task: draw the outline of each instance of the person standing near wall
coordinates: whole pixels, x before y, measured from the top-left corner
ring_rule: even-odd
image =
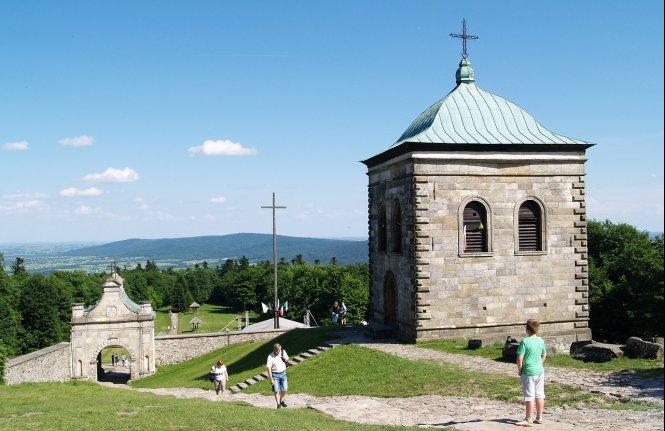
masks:
[[[543,364],[547,356],[546,346],[542,338],[537,335],[539,328],[539,321],[534,319],[529,319],[526,324],[526,329],[527,337],[523,338],[517,350],[517,372],[521,379],[522,383],[525,406],[525,419],[516,423],[516,425],[521,426],[528,427],[534,424],[544,424],[543,414],[545,394],[544,387],[544,369]],[[534,408],[534,403],[536,408],[536,416],[534,420],[532,416]]]
[[[341,305],[339,311],[339,316],[340,324],[342,325],[346,325],[346,322],[347,308],[343,300],[341,303]]]
[[[331,317],[333,325],[338,323],[339,311],[339,305],[337,301],[334,301],[334,302],[331,309]]]

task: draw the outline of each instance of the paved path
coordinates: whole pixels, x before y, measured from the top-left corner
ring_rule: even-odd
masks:
[[[432,395],[404,398],[384,398],[359,396],[316,397],[306,394],[290,394],[287,399],[290,408],[312,408],[328,414],[337,419],[360,423],[428,427],[449,427],[462,431],[515,431],[514,421],[523,417],[523,405],[493,400],[467,397],[448,397]],[[608,394],[624,398],[639,399],[660,404],[661,409],[643,412],[587,409],[564,407],[549,408],[546,404],[545,414],[546,424],[533,427],[538,430],[557,431],[586,430],[591,431],[617,430],[622,431],[643,431],[664,430],[663,419],[663,379],[642,379],[629,375],[615,376],[609,373],[592,373],[580,370],[557,369],[548,366],[547,373],[548,381],[581,387],[592,392]],[[444,353],[407,344],[392,342],[374,342],[358,334],[332,342],[338,344],[352,343],[415,360],[423,359],[454,363],[470,370],[515,375],[514,365],[481,358]],[[138,391],[184,398],[202,398],[218,402],[244,402],[258,407],[275,408],[274,397],[259,394],[235,393],[226,392],[217,397],[213,391],[185,388],[164,388],[160,389],[134,389]],[[125,385],[107,385],[131,389]]]

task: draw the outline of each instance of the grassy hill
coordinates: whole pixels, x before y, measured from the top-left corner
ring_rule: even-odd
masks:
[[[273,244],[271,234],[239,233],[220,236],[209,236],[178,238],[148,239],[130,239],[66,251],[63,255],[75,257],[91,256],[102,257],[111,256],[115,258],[140,258],[140,260],[168,260],[177,259],[217,261],[230,258],[239,259],[245,255],[252,262],[267,260],[272,262]],[[306,262],[313,263],[317,259],[326,264],[335,256],[339,264],[366,263],[368,259],[368,250],[367,241],[359,241],[277,236],[278,259],[283,258],[289,261],[300,253]]]

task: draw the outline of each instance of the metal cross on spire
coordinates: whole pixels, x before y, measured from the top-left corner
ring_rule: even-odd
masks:
[[[276,240],[276,224],[275,209],[283,209],[287,206],[276,206],[275,201],[275,194],[273,191],[272,198],[272,206],[263,206],[260,208],[267,208],[272,209],[273,219],[273,260],[274,282],[274,329],[279,329],[279,305],[278,294],[277,263]]]
[[[479,38],[475,35],[471,35],[467,34],[466,20],[464,18],[462,22],[463,26],[463,30],[462,34],[451,33],[450,35],[451,37],[460,38],[463,40],[463,58],[467,58],[467,39],[469,39],[474,40]]]

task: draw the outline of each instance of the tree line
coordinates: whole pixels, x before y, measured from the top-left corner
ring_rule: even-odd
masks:
[[[109,273],[87,274],[81,271],[57,271],[48,275],[26,273],[24,259],[19,257],[6,269],[0,252],[0,341],[10,355],[22,354],[49,346],[55,343],[69,340],[72,303],[84,303],[88,308],[101,298],[104,283]],[[205,261],[190,268],[178,270],[171,268],[160,269],[155,262],[150,260],[131,269],[119,269],[118,273],[124,280],[125,293],[134,301],[150,301],[155,309],[183,311],[193,302],[230,306],[237,311],[250,310],[261,311],[261,303],[273,305],[274,299],[273,263],[266,260],[252,265],[246,256],[238,260],[230,259],[212,268]],[[305,263],[302,255],[298,255],[289,262],[284,259],[278,262],[279,297],[282,304],[287,300],[289,308],[284,317],[301,321],[308,309],[321,324],[329,322],[331,304],[336,300],[344,300],[348,308],[347,320],[351,323],[358,323],[366,318],[369,296],[369,264],[338,265],[334,257],[327,266],[317,262],[311,265]]]
[[[648,337],[663,336],[664,317],[663,290],[663,234],[654,238],[630,225],[590,220],[588,224],[588,245],[590,324],[595,340],[622,343],[630,336]],[[22,354],[69,339],[72,302],[80,302],[90,306],[102,296],[102,284],[109,274],[88,274],[78,271],[61,271],[46,275],[26,273],[23,258],[16,258],[7,272],[0,252],[0,351],[10,355]],[[247,257],[210,268],[205,261],[185,270],[161,269],[152,261],[118,271],[125,280],[125,291],[134,301],[149,300],[156,309],[184,310],[193,302],[230,306],[238,311],[251,309],[261,311],[261,303],[272,304],[274,297],[273,263],[266,261],[251,265]],[[338,266],[334,258],[329,264],[306,265],[301,254],[288,262],[283,259],[278,263],[279,295],[282,302],[288,301],[289,308],[286,317],[300,321],[308,309],[324,324],[330,321],[330,307],[334,300],[344,300],[348,308],[347,321],[357,323],[367,318],[369,299],[369,269],[367,264]]]

